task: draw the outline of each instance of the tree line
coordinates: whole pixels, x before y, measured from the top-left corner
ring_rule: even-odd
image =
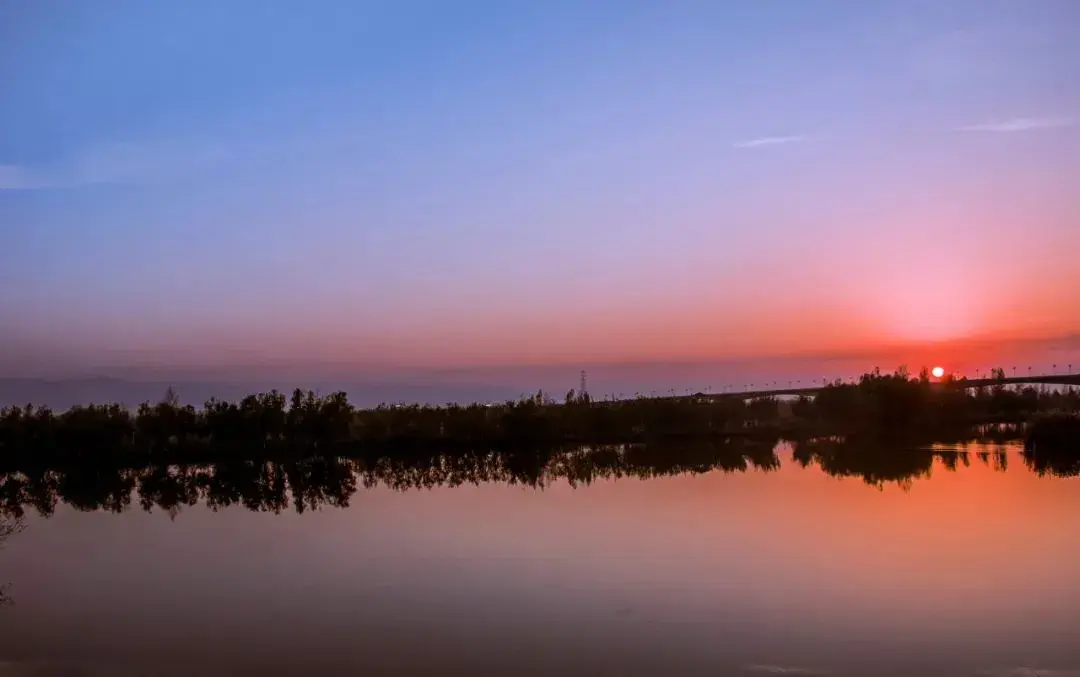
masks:
[[[251,395],[235,403],[213,399],[200,408],[181,405],[171,389],[159,403],[143,403],[134,411],[119,404],[77,406],[61,413],[30,405],[0,410],[0,469],[36,465],[75,465],[110,461],[119,464],[213,460],[228,457],[270,456],[288,449],[311,448],[321,453],[352,453],[367,447],[401,452],[413,448],[491,448],[568,444],[605,444],[701,437],[781,435],[794,439],[873,432],[912,436],[938,435],[986,423],[1023,423],[1049,412],[1072,414],[1080,411],[1080,392],[1029,387],[1020,389],[1001,384],[968,389],[962,380],[931,381],[925,371],[915,378],[902,368],[889,375],[876,370],[851,383],[834,382],[812,397],[743,399],[732,396],[639,397],[627,400],[598,402],[572,391],[560,402],[542,392],[498,405],[383,405],[370,409],[355,409],[343,391],[323,396],[296,389],[289,398],[276,391]],[[1067,433],[1065,439],[1080,441],[1080,433]]]

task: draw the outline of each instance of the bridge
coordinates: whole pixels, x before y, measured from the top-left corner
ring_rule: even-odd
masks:
[[[999,386],[1046,385],[1080,386],[1080,374],[1052,374],[1050,375],[1031,375],[1018,377],[969,379],[963,378],[952,380],[932,380],[932,383],[944,387],[948,386],[966,389]],[[736,398],[747,399],[776,396],[814,396],[829,384],[823,384],[818,386],[778,388],[736,391],[716,393],[697,393],[693,395],[676,396],[676,399],[692,398],[697,399],[711,399]]]

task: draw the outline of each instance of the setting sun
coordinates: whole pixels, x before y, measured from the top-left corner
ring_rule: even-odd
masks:
[[[932,369],[931,374],[936,378],[940,378],[944,376],[945,370],[940,366],[936,366]]]

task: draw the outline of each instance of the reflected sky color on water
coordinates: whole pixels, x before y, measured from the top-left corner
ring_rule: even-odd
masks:
[[[814,464],[804,468],[783,448],[778,469],[598,480],[575,488],[560,479],[541,489],[497,483],[402,491],[361,485],[344,508],[256,513],[237,505],[213,511],[200,503],[171,515],[159,508],[80,512],[61,501],[50,519],[27,509],[25,531],[10,538],[0,556],[0,575],[15,603],[0,614],[0,675],[237,674],[727,675],[1080,675],[1080,491],[1080,479],[1035,475],[1013,449],[984,463],[973,452],[952,471],[936,458],[929,475],[876,488],[857,478],[832,478]]]

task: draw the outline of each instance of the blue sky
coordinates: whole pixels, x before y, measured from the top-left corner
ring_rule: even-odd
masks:
[[[1068,293],[1080,280],[1066,253],[1080,248],[1079,202],[1067,176],[1080,176],[1080,6],[1070,0],[1015,2],[308,2],[116,2],[7,3],[0,7],[0,340],[5,349],[0,371],[28,364],[64,364],[79,368],[146,360],[175,364],[321,360],[416,366],[701,358],[864,347],[877,342],[1065,332],[1080,329],[1080,312]],[[1012,264],[1003,271],[993,265],[1006,251]]]

